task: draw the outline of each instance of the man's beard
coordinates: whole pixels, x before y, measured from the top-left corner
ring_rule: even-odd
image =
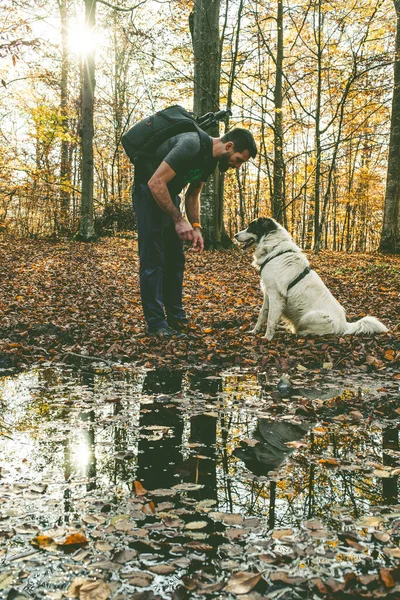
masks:
[[[230,167],[229,162],[230,156],[231,155],[227,154],[220,157],[218,163],[220,172],[225,173]]]

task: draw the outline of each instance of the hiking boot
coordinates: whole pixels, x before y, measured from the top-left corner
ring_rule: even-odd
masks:
[[[165,326],[163,327],[158,328],[160,329],[152,330],[148,330],[147,335],[151,337],[162,338],[186,338],[185,334],[169,326]]]
[[[167,319],[169,327],[173,329],[178,332],[183,333],[188,331],[189,326],[189,322],[187,318],[176,319],[171,317],[168,317]]]

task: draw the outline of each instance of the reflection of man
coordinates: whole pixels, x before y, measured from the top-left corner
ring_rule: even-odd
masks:
[[[170,337],[183,328],[187,322],[182,303],[182,288],[184,265],[183,241],[190,241],[194,251],[202,251],[204,247],[201,231],[199,198],[204,183],[219,164],[220,171],[224,172],[231,168],[238,168],[251,157],[256,157],[257,149],[253,136],[248,130],[235,128],[220,138],[212,138],[204,132],[188,132],[175,135],[161,144],[155,152],[154,158],[142,157],[135,164],[135,176],[133,192],[133,202],[137,219],[140,265],[140,286],[143,310],[149,334],[161,337]],[[188,185],[185,196],[186,221],[181,214],[179,193]]]
[[[236,448],[233,453],[244,462],[247,468],[256,475],[260,476],[264,475],[280,466],[294,450],[285,443],[301,439],[307,432],[309,428],[307,425],[276,421],[271,421],[267,419],[259,419],[253,437],[260,442],[252,447],[242,444],[241,448]]]
[[[148,371],[143,386],[143,394],[152,395],[154,400],[153,404],[144,406],[145,411],[141,412],[140,421],[141,433],[138,446],[138,466],[136,477],[146,489],[150,490],[158,488],[169,488],[177,482],[173,475],[180,469],[182,458],[181,449],[183,429],[183,423],[176,405],[171,404],[166,396],[181,391],[183,371],[170,372],[161,369],[154,371]],[[154,436],[160,435],[160,431],[157,427],[169,428],[169,431],[161,431],[160,439],[155,440]]]

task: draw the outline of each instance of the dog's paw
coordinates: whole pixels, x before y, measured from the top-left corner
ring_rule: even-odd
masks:
[[[249,332],[252,335],[256,335],[260,333],[262,329],[255,327]]]
[[[267,332],[263,337],[263,339],[270,341],[273,339],[274,335],[274,333],[271,333],[273,334]]]

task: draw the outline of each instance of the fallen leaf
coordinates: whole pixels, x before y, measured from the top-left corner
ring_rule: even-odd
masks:
[[[205,486],[201,484],[189,483],[185,483],[183,484],[178,484],[173,486],[174,491],[175,490],[182,491],[193,491],[201,489]]]
[[[227,584],[224,589],[224,591],[236,594],[244,594],[248,592],[254,588],[260,580],[261,576],[261,573],[242,572],[238,572],[233,575],[229,580]]]
[[[325,458],[327,459],[321,458],[323,459],[319,459],[318,462],[323,465],[330,466],[339,466],[340,464],[340,463],[337,459],[331,458]]]
[[[161,575],[165,575],[170,574],[176,571],[176,567],[175,567],[171,565],[163,564],[158,564],[160,565],[156,565],[149,567],[149,571],[153,573]]]
[[[356,522],[357,526],[364,527],[375,527],[380,525],[384,520],[382,517],[374,516],[369,516],[367,515],[362,517]]]
[[[113,561],[118,562],[116,563],[124,564],[129,562],[134,558],[137,556],[137,551],[136,551],[132,549],[126,548],[116,552],[113,556]]]
[[[138,587],[146,587],[150,585],[154,578],[153,575],[146,573],[138,571],[134,572],[133,571],[130,575],[129,582],[130,584]]]
[[[136,481],[134,482],[135,494],[139,496],[147,494],[147,491],[142,485],[139,481]]]
[[[101,580],[96,581],[83,583],[79,591],[79,600],[107,600],[111,594],[111,590],[108,584]]]
[[[75,532],[77,533],[72,533],[68,535],[65,539],[57,540],[58,539],[55,540],[58,546],[59,546],[82,545],[87,544],[88,540],[83,533],[79,532]]]
[[[15,573],[10,571],[0,573],[0,590],[4,590],[10,587],[13,583],[15,579]]]
[[[324,528],[324,526],[322,522],[320,520],[316,519],[312,519],[304,522],[305,527],[311,530],[319,530]]]
[[[372,533],[372,537],[377,541],[381,543],[387,543],[390,539],[390,535],[386,532],[376,531]]]
[[[55,543],[54,539],[49,536],[45,535],[38,535],[30,541],[31,544],[40,548],[45,548],[55,544]]]
[[[105,523],[107,519],[102,515],[96,514],[87,514],[82,516],[82,521],[88,524],[96,525],[100,525]]]
[[[400,558],[400,548],[396,547],[397,548],[384,547],[383,549],[384,553],[390,556],[397,557],[395,558]]]
[[[380,569],[379,572],[380,577],[386,588],[390,588],[395,587],[396,583],[392,575],[390,570],[386,569]]]
[[[293,535],[293,530],[291,529],[281,529],[279,530],[274,530],[272,534],[272,538],[275,539],[279,539]]]
[[[205,528],[208,524],[207,521],[193,521],[191,522],[190,522],[185,525],[185,529],[192,530],[197,530]]]

